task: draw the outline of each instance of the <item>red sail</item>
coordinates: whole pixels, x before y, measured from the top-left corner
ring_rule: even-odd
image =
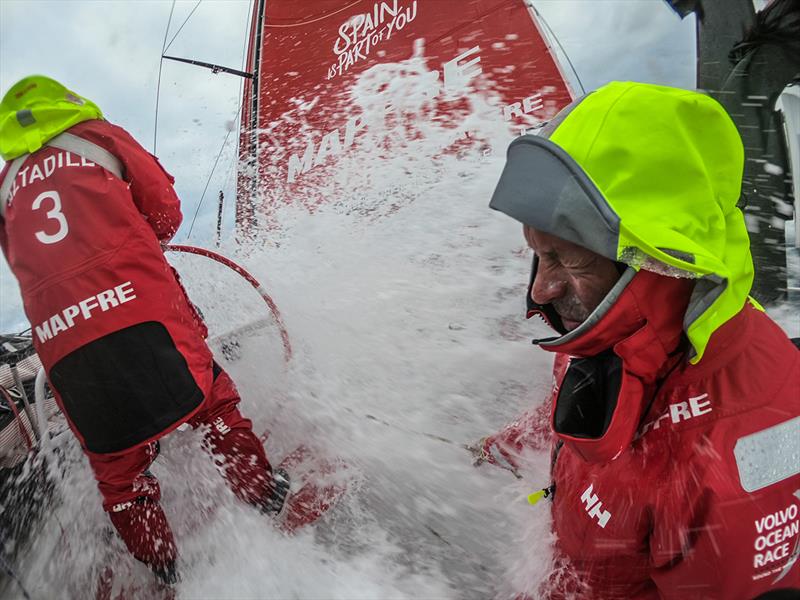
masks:
[[[247,232],[258,222],[266,222],[281,204],[300,203],[312,210],[321,203],[347,196],[347,183],[333,176],[344,160],[358,160],[359,148],[364,156],[404,152],[396,137],[414,141],[430,134],[429,124],[452,133],[441,152],[453,152],[467,145],[481,145],[464,122],[478,96],[494,110],[496,119],[516,132],[549,118],[572,99],[571,92],[525,0],[272,0],[256,0],[251,31],[248,69],[256,75],[246,83],[240,141],[240,170],[236,221],[240,232]]]

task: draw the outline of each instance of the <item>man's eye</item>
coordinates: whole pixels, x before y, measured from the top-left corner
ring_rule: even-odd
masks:
[[[540,264],[543,268],[548,269],[553,268],[560,265],[558,259],[551,256],[545,255],[540,255]]]
[[[549,252],[540,255],[540,259],[544,262],[551,263],[559,263],[559,255],[553,252]]]
[[[576,271],[585,270],[589,269],[593,267],[596,261],[596,257],[591,257],[585,259],[569,261],[564,261],[563,265],[566,269]]]

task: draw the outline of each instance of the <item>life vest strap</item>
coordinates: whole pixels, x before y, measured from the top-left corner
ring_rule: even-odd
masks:
[[[94,143],[81,137],[67,132],[64,132],[48,141],[45,145],[75,154],[103,168],[120,179],[124,179],[124,167],[121,161],[109,151]],[[31,154],[23,154],[12,161],[6,176],[0,184],[0,216],[4,216],[6,207],[10,199],[10,194],[13,183],[23,164]]]

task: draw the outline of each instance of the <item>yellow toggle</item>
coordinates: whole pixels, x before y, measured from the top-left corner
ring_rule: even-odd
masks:
[[[529,504],[534,505],[538,503],[542,498],[546,496],[546,490],[543,489],[533,493],[528,496],[528,500]]]

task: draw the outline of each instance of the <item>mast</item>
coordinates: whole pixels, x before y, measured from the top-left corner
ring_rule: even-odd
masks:
[[[263,43],[264,19],[265,14],[266,0],[257,0],[257,5],[255,35],[253,41],[253,76],[250,101],[250,121],[249,125],[250,129],[250,155],[255,162],[257,153],[258,141],[260,88],[261,82],[260,76],[261,64],[261,55]],[[255,173],[252,180],[250,192],[255,195],[258,182],[258,169],[255,167]]]
[[[235,236],[239,241],[254,231],[256,223],[255,214],[255,199],[258,187],[258,168],[257,159],[259,100],[261,80],[261,49],[263,42],[262,34],[265,14],[266,0],[255,0],[251,14],[246,67],[254,76],[245,81],[242,90],[242,108],[240,121],[239,150],[239,162],[237,170],[237,179],[235,205]]]

